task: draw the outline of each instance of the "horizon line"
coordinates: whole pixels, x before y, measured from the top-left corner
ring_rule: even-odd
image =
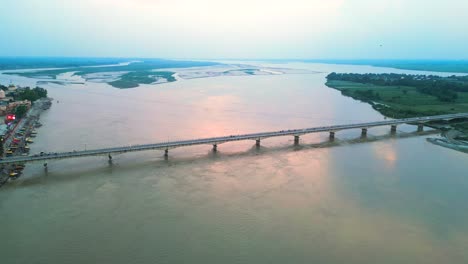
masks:
[[[454,59],[456,58],[218,58],[188,57],[159,57],[137,56],[73,56],[51,55],[0,55],[0,59],[31,58],[55,58],[59,59],[61,58],[76,59],[80,58],[85,59],[150,59],[173,60],[214,60],[212,61],[221,60],[229,60],[236,61],[234,60],[247,61],[451,61],[468,62],[468,58]]]

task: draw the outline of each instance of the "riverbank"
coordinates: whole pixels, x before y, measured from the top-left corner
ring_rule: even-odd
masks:
[[[404,118],[459,113],[468,112],[468,78],[459,76],[442,77],[429,75],[383,74],[343,74],[331,73],[327,78],[326,86],[338,90],[344,95],[363,102],[369,103],[372,107],[383,115],[390,118]],[[468,131],[465,126],[457,126],[464,131]]]
[[[427,141],[433,144],[438,145],[443,147],[452,149],[466,153],[468,153],[468,144],[454,144],[447,140],[448,139],[440,138],[427,138]]]
[[[416,87],[395,85],[378,85],[367,83],[361,83],[349,81],[333,80],[327,80],[326,86],[338,90],[344,95],[371,104],[373,108],[385,116],[392,118],[403,118],[457,113],[464,112],[468,112],[468,93],[458,93],[458,97],[451,102],[443,101],[432,95],[420,92]]]
[[[55,69],[49,69],[43,70],[39,69],[34,71],[5,71],[4,74],[11,75],[15,75],[30,78],[39,78],[45,81],[57,81],[58,76],[65,73],[71,72],[75,75],[80,77],[87,81],[91,81],[94,79],[106,79],[105,82],[114,87],[122,89],[133,88],[140,86],[140,84],[149,84],[165,82],[173,82],[176,80],[173,76],[176,72],[164,71],[164,69],[175,68],[183,68],[209,66],[217,65],[220,63],[204,61],[188,61],[176,60],[154,59],[144,59],[140,60],[128,59],[128,64],[108,65],[88,65]]]
[[[28,144],[34,143],[33,137],[34,139],[37,134],[36,129],[43,125],[39,121],[42,112],[50,108],[52,102],[52,98],[41,98],[33,103],[25,116],[19,120],[3,139],[3,145],[4,155],[11,156],[20,156],[29,154],[29,148]],[[10,179],[15,179],[21,175],[25,165],[23,164],[14,164],[0,167],[0,187]]]
[[[462,89],[445,91],[445,90],[434,91],[436,85],[433,85],[429,88],[423,87],[423,89],[417,86],[419,81],[430,81],[435,83],[439,81],[438,77],[432,81],[430,76],[396,76],[396,80],[391,80],[388,75],[383,74],[368,76],[357,74],[340,74],[331,76],[327,76],[326,86],[338,90],[344,95],[360,101],[368,103],[377,111],[386,117],[393,118],[404,118],[468,112],[468,93]],[[468,137],[468,122],[463,120],[456,120],[448,122],[431,122],[426,125],[443,131],[443,139],[430,138],[428,141],[435,144],[464,152],[468,152],[468,146],[467,141],[455,139]],[[411,81],[405,83],[415,83],[415,86],[399,85],[402,78],[412,78]],[[452,93],[452,98],[447,98],[448,92]],[[360,81],[349,81],[351,77]],[[451,138],[445,135],[456,135]],[[448,79],[444,79],[445,82],[449,83]],[[361,82],[366,79],[369,82]]]

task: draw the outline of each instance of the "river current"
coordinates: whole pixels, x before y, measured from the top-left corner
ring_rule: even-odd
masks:
[[[367,140],[360,140],[360,130],[337,132],[335,142],[329,144],[327,133],[302,136],[299,146],[294,146],[292,137],[264,139],[259,150],[251,141],[220,144],[216,153],[211,152],[211,146],[199,146],[170,150],[167,161],[160,150],[116,155],[110,165],[106,157],[93,157],[49,162],[47,172],[40,163],[27,165],[23,177],[0,188],[0,263],[23,263],[321,263],[468,263],[468,155],[431,144],[424,139],[438,134],[416,135],[414,126],[401,125],[396,136],[391,136],[389,127],[371,128]],[[53,107],[41,115],[41,126],[30,153],[76,150],[258,132],[383,120],[383,116],[367,104],[342,96],[340,92],[325,86],[325,76],[330,72],[415,72],[377,67],[294,63],[268,66],[313,70],[320,73],[247,76],[229,76],[183,80],[166,84],[146,85],[133,89],[115,89],[106,84],[92,83],[65,85],[51,84],[43,85],[54,99]],[[0,74],[0,83],[34,84],[35,80]]]

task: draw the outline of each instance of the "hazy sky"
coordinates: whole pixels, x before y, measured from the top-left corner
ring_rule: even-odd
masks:
[[[468,0],[226,0],[0,0],[0,56],[98,56],[187,58],[373,58],[468,59]]]

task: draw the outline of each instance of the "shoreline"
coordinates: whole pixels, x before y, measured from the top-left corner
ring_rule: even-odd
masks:
[[[468,129],[455,120],[455,121],[452,120],[447,122],[439,121],[440,122],[435,121],[430,123],[425,124],[425,126],[441,131],[441,138],[427,138],[426,140],[431,143],[437,145],[463,152],[468,154],[468,143],[454,139],[458,136],[468,137]],[[386,118],[402,118],[422,116],[427,115],[424,113],[399,109],[385,102],[378,102],[365,98],[360,97],[353,93],[347,92],[346,89],[340,88],[332,84],[328,81],[324,84],[328,87],[340,91],[342,95],[371,105],[373,109],[378,112]],[[439,114],[449,114],[445,112],[438,113]],[[373,85],[369,85],[369,91]],[[464,122],[466,125],[467,121]]]
[[[142,85],[154,85],[175,82],[182,79],[187,80],[205,78],[232,76],[255,76],[297,74],[318,74],[323,72],[306,69],[287,68],[244,64],[215,64],[215,65],[168,68],[151,68],[142,70],[126,69],[128,70],[118,69],[120,66],[93,67],[98,69],[100,68],[107,69],[107,71],[85,72],[75,68],[41,69],[16,70],[10,71],[6,70],[0,71],[0,75],[7,76],[13,76],[31,79],[35,79],[39,83],[53,83],[62,85],[73,84],[84,84],[85,82],[96,83],[106,83],[111,86],[118,89],[125,89],[136,88]]]
[[[340,91],[343,96],[351,97],[355,100],[370,104],[372,108],[387,118],[394,118],[398,119],[425,116],[464,113],[468,112],[468,77],[441,77],[437,76],[397,74],[382,73],[378,74],[340,73],[331,72],[326,78],[325,86]],[[463,126],[460,126],[461,130],[468,132]]]
[[[48,97],[46,98],[42,98],[34,102],[26,114],[5,137],[3,144],[4,155],[6,156],[7,150],[13,150],[11,156],[20,156],[29,153],[29,149],[28,144],[31,144],[35,142],[30,138],[35,138],[37,133],[36,129],[43,125],[39,122],[40,118],[40,115],[51,107],[53,99]],[[0,187],[12,179],[20,177],[25,166],[24,164],[16,164],[14,165],[0,167]]]

